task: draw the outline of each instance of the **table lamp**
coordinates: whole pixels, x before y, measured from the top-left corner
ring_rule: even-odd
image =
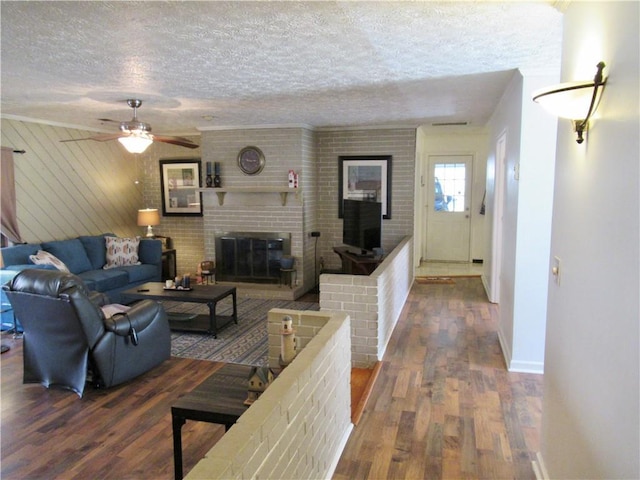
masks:
[[[147,226],[146,237],[151,238],[155,237],[151,226],[160,225],[160,218],[159,214],[158,209],[138,209],[137,226]]]

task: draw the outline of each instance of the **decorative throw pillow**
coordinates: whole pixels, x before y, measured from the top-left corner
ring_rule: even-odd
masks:
[[[106,247],[106,263],[103,269],[132,265],[138,265],[142,262],[139,261],[138,252],[140,237],[130,238],[110,237],[105,237]]]
[[[55,267],[59,270],[63,272],[69,273],[70,272],[66,265],[60,260],[52,254],[43,250],[38,250],[36,255],[30,255],[29,258],[31,262],[37,265],[51,265]]]

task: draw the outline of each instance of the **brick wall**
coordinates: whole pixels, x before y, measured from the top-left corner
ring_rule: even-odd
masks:
[[[391,188],[391,219],[383,220],[382,232],[383,248],[389,253],[406,235],[413,235],[416,145],[416,128],[357,129],[329,129],[318,132],[317,160],[318,164],[318,228],[322,233],[318,246],[318,257],[322,256],[325,269],[339,269],[341,265],[340,259],[332,250],[334,246],[342,244],[342,219],[338,218],[338,157],[360,155],[392,155]]]
[[[273,309],[269,312],[268,319],[268,358],[269,366],[275,370],[280,370],[279,359],[281,344],[282,317],[288,315],[293,319],[292,327],[295,331],[296,345],[298,353],[303,350],[308,343],[313,339],[326,324],[331,317],[331,313],[327,312],[306,312],[301,316],[299,311],[283,309]]]
[[[312,215],[315,181],[314,148],[315,142],[314,133],[304,128],[282,128],[278,129],[243,129],[207,131],[202,133],[203,162],[220,162],[222,187],[287,187],[288,171],[292,169],[299,173],[299,186],[303,194],[297,198],[289,194],[286,206],[282,206],[280,195],[276,193],[253,193],[249,194],[227,193],[224,200],[224,205],[220,206],[214,189],[203,194],[204,212],[204,252],[207,258],[215,259],[215,236],[220,233],[234,231],[278,232],[291,233],[291,253],[296,259],[297,279],[311,289],[313,273],[306,272],[314,266],[305,225],[305,215]],[[258,147],[265,155],[265,167],[260,174],[252,176],[245,175],[237,166],[237,156],[240,150],[249,145]]]
[[[315,326],[324,321],[324,325],[299,353],[292,363],[287,367],[252,406],[242,415],[238,421],[188,474],[185,479],[306,478],[331,478],[352,427],[350,416],[350,321],[348,315],[341,313],[300,312],[284,310],[272,310],[269,314],[269,322],[280,325],[282,314],[291,315],[298,327],[309,323]]]
[[[251,194],[244,197],[227,193],[224,207],[220,208],[213,193],[203,194],[204,217],[163,217],[161,225],[153,229],[159,234],[172,237],[177,250],[178,272],[193,271],[201,260],[215,258],[214,231],[292,231],[292,253],[296,258],[299,281],[304,283],[307,290],[315,286],[321,257],[325,268],[340,268],[340,259],[331,249],[342,242],[342,219],[338,219],[338,157],[342,155],[392,155],[392,186],[391,219],[383,220],[383,247],[389,252],[407,235],[413,235],[416,130],[411,128],[349,129],[329,129],[318,131],[293,127],[289,128],[241,129],[203,131],[200,138],[193,138],[201,145],[201,149],[185,152],[184,148],[161,144],[149,154],[142,154],[145,207],[161,208],[158,160],[162,158],[201,157],[203,174],[207,161],[221,163],[222,186],[285,186],[287,173],[291,167],[300,173],[301,199],[289,200],[286,207],[281,207],[279,194]],[[237,153],[248,144],[259,147],[266,156],[266,168],[257,176],[245,176],[237,166]],[[310,231],[321,231],[319,239],[310,237]]]
[[[412,237],[405,237],[400,243],[384,260],[370,276],[356,275],[326,274],[320,275],[320,311],[340,311],[349,314],[351,318],[351,335],[352,363],[353,367],[369,368],[382,357],[410,290],[414,277],[412,265],[413,249]]]

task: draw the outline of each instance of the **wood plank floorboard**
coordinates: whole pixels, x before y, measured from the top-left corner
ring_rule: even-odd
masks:
[[[1,343],[11,345],[11,350],[1,356],[1,465],[0,477],[4,480],[17,479],[173,479],[173,449],[170,407],[178,397],[191,390],[224,364],[215,362],[177,358],[172,358],[150,372],[120,386],[103,390],[87,387],[82,398],[69,391],[60,389],[46,389],[38,384],[22,385],[22,341],[3,334]],[[224,426],[200,422],[187,421],[182,430],[184,472],[188,472],[224,434]]]
[[[384,357],[381,369],[358,425],[354,428],[334,474],[334,480],[361,479],[504,479],[535,480],[532,464],[539,447],[542,393],[542,375],[509,373],[506,369],[497,334],[498,307],[488,302],[479,278],[454,278],[454,284],[414,284]]]
[[[497,337],[497,310],[486,299],[479,279],[455,279],[455,284],[415,285],[403,310],[358,425],[354,429],[335,471],[334,479],[470,479],[505,478],[533,480],[532,460],[538,450],[543,377],[506,372]],[[22,340],[3,334],[2,341],[13,348],[0,357],[1,479],[173,479],[173,453],[170,406],[181,395],[191,390],[224,364],[207,361],[173,358],[150,372],[123,385],[101,391],[88,387],[82,399],[72,392],[22,384]],[[189,421],[183,427],[184,472],[188,472],[224,434],[223,426]]]

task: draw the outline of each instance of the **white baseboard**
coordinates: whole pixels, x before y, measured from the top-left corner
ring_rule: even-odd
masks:
[[[354,427],[353,423],[350,423],[343,437],[340,442],[339,448],[337,449],[335,457],[332,462],[327,473],[327,479],[332,479],[340,459],[345,448],[347,442]]]
[[[549,476],[541,454],[540,452],[536,452],[536,459],[532,463],[533,470],[537,480],[549,480]]]
[[[488,281],[487,277],[483,274],[481,274],[481,281],[483,285],[485,292],[490,303],[497,303],[492,300],[492,295]]]
[[[544,374],[544,364],[541,362],[524,362],[512,360],[509,366],[508,371],[516,373],[523,373]]]
[[[508,371],[510,369],[509,367],[511,363],[511,352],[510,347],[504,336],[500,326],[498,326],[498,337],[501,349],[505,362]]]
[[[498,336],[500,345],[508,372],[519,373],[525,373],[544,374],[544,362],[531,362],[514,360],[512,357],[512,353],[510,347],[503,334],[502,330],[498,326]]]

